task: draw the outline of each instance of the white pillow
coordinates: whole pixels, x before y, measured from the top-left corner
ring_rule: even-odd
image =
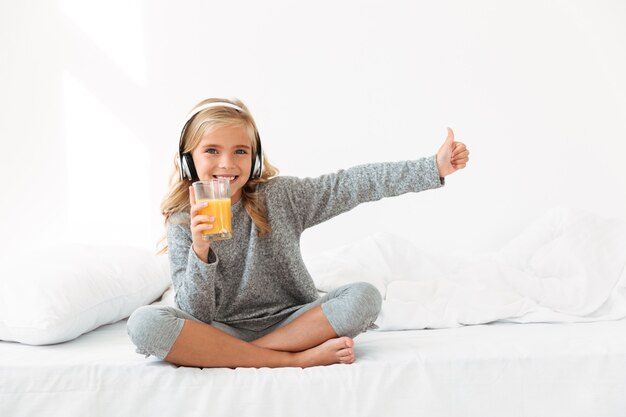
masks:
[[[21,342],[26,344],[39,345],[58,343],[73,339],[102,325],[112,323],[128,317],[135,309],[159,298],[171,283],[167,256],[158,256],[149,250],[131,247],[69,244],[64,244],[20,256],[6,257],[0,265],[0,340]]]

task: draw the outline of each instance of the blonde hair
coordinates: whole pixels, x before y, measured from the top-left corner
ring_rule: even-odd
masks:
[[[181,147],[182,153],[191,153],[199,144],[204,134],[219,127],[236,126],[245,128],[251,141],[252,150],[251,154],[253,159],[257,153],[256,125],[248,109],[240,100],[234,99],[230,100],[214,98],[204,100],[197,104],[194,109],[211,102],[221,102],[234,104],[244,110],[243,113],[232,108],[224,106],[211,107],[201,111],[192,117],[183,135]],[[271,165],[263,152],[263,167],[260,177],[249,179],[242,189],[242,204],[258,230],[260,236],[266,236],[271,230],[263,197],[257,190],[258,185],[267,181],[278,174],[278,169]],[[186,178],[181,180],[179,171],[178,151],[174,163],[174,168],[169,182],[170,190],[162,201],[160,208],[167,225],[173,215],[180,212],[189,212],[190,208],[189,195],[189,187],[193,181]],[[165,236],[158,242],[161,247],[159,253],[166,253],[168,249]],[[189,220],[186,216],[184,220],[176,220],[176,222],[184,222],[188,224]]]

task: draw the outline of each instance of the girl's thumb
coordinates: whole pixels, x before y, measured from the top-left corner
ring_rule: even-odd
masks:
[[[194,186],[190,186],[189,189],[190,204],[193,205],[196,203],[195,194],[193,187]]]
[[[446,144],[447,143],[451,144],[454,140],[454,133],[451,128],[448,127],[447,129],[448,133],[446,140]]]

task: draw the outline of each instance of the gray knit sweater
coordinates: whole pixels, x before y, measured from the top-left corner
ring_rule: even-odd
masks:
[[[200,260],[193,251],[188,213],[177,213],[168,224],[167,238],[173,285],[175,289],[177,306],[203,322],[217,321],[239,328],[260,331],[282,320],[301,306],[317,299],[319,295],[303,261],[300,250],[300,236],[304,230],[349,210],[362,203],[403,194],[441,187],[443,183],[438,174],[435,156],[411,161],[362,165],[315,178],[275,177],[257,188],[264,196],[272,232],[261,238],[240,201],[232,206],[233,239],[211,242],[207,264]]]

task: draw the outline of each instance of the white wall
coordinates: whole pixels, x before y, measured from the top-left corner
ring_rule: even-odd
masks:
[[[582,208],[626,220],[626,136],[623,129],[626,113],[626,4],[622,1],[321,1],[305,3],[273,0],[260,2],[220,1],[41,0],[0,2],[0,179],[3,191],[0,211],[1,253],[10,254],[20,247],[35,252],[44,244],[62,239],[153,246],[163,230],[158,207],[166,188],[183,116],[198,101],[209,96],[240,97],[251,109],[260,128],[265,150],[284,175],[311,176],[366,162],[407,159],[434,154],[445,137],[445,126],[451,126],[472,152],[468,168],[449,177],[444,189],[367,204],[306,232],[302,244],[306,256],[369,234],[383,222],[393,232],[410,237],[419,247],[479,252],[497,249],[548,208],[559,205]]]

